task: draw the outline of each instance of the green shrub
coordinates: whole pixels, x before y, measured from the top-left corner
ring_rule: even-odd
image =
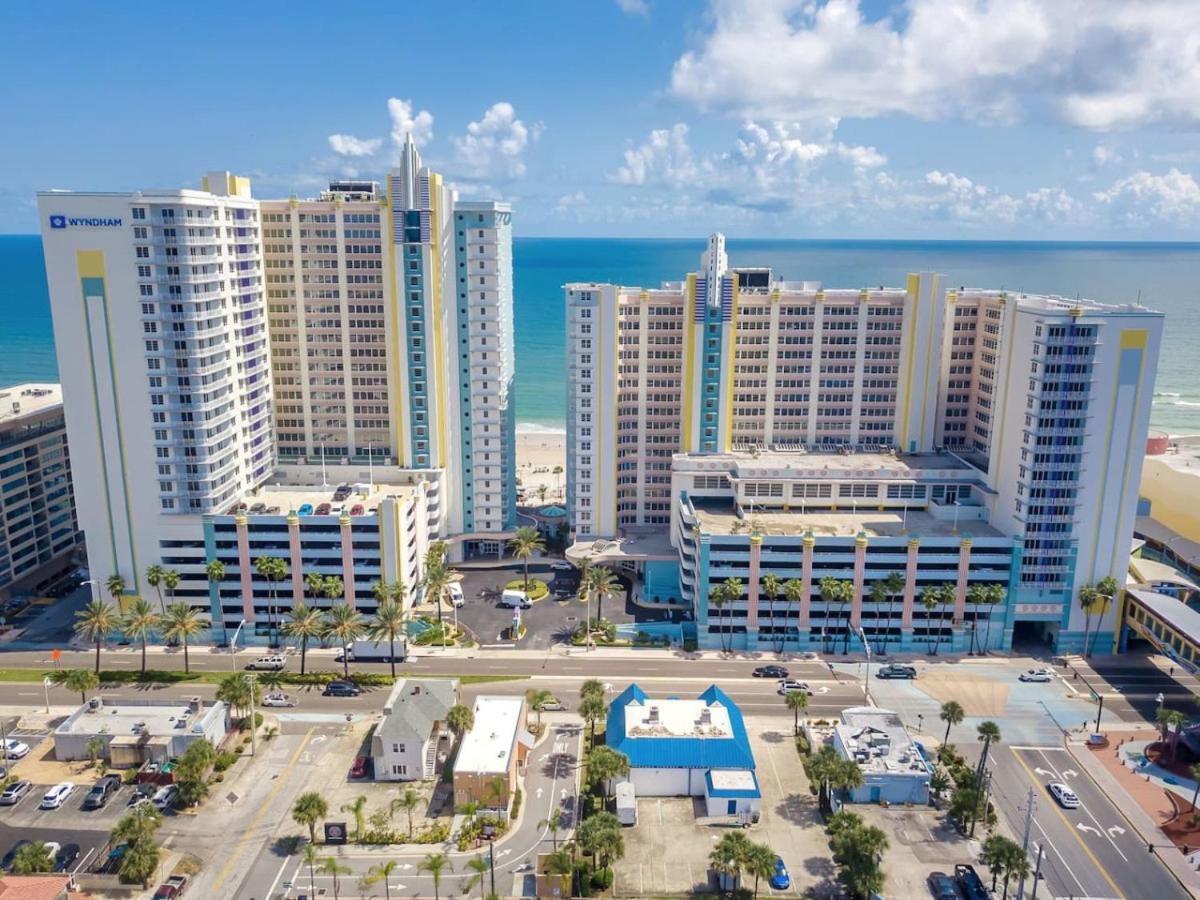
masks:
[[[522,798],[522,793],[519,788],[514,791],[512,802],[512,806],[510,814],[510,818],[514,821],[517,817],[521,808]]]
[[[237,761],[238,755],[230,751],[220,751],[214,759],[213,767],[214,771],[219,773],[225,771]]]
[[[429,825],[415,833],[412,843],[423,844],[432,844],[445,842],[449,837],[449,825],[442,823],[435,823]]]
[[[685,652],[694,652],[698,650],[698,642],[694,639],[685,639],[683,642],[683,648]]]
[[[611,868],[603,868],[595,872],[591,875],[590,882],[591,887],[601,891],[606,890],[612,885],[613,879],[613,872]]]
[[[803,732],[795,737],[795,745],[798,752],[802,756],[808,756],[811,752],[811,747],[806,735]]]
[[[529,599],[533,601],[539,600],[545,597],[550,592],[547,583],[543,580],[531,577],[529,580]],[[524,578],[518,578],[509,582],[505,585],[505,589],[512,590],[524,590]]]

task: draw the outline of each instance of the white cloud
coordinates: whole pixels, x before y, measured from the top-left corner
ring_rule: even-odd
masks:
[[[1116,181],[1108,190],[1095,193],[1094,198],[1101,204],[1112,207],[1130,223],[1143,223],[1148,214],[1154,218],[1174,221],[1191,220],[1200,215],[1200,185],[1191,174],[1172,168],[1166,174],[1156,175],[1146,171],[1140,171]]]
[[[648,16],[649,12],[649,7],[646,0],[616,0],[617,4],[623,13],[630,15]]]
[[[674,63],[670,91],[681,100],[744,117],[795,120],[906,115],[928,120],[957,118],[981,121],[1012,121],[1036,108],[1078,127],[1103,131],[1157,121],[1200,123],[1200,66],[1196,65],[1195,35],[1200,32],[1200,3],[1185,0],[907,0],[881,19],[865,17],[857,0],[774,0],[752,3],[712,0],[711,32]]]
[[[328,143],[333,152],[343,156],[358,157],[371,156],[379,150],[383,142],[382,138],[361,139],[351,135],[341,134],[333,134],[328,137]]]
[[[555,205],[556,212],[563,213],[577,209],[582,206],[587,202],[587,197],[585,193],[581,191],[576,192],[560,196]]]
[[[429,142],[433,137],[433,116],[427,109],[414,113],[414,105],[412,101],[392,97],[387,100],[388,111],[391,121],[391,138],[394,145],[402,148],[407,134],[411,134],[414,144],[419,147]]]
[[[1121,161],[1121,156],[1109,146],[1103,144],[1099,144],[1093,148],[1092,155],[1093,164],[1098,168]]]
[[[500,101],[488,108],[481,119],[468,123],[466,135],[452,139],[457,164],[468,178],[519,178],[524,176],[526,169],[524,155],[529,146],[540,138],[545,126],[540,121],[528,126],[518,117],[512,103]]]
[[[619,168],[612,178],[616,182],[629,185],[642,185],[650,181],[658,181],[670,186],[677,187],[696,180],[701,173],[688,141],[688,126],[683,123],[677,123],[669,129],[656,129],[651,132],[648,140],[644,144],[624,150],[625,165]]]

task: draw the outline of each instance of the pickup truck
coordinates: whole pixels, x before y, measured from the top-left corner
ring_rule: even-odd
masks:
[[[957,864],[954,868],[954,877],[964,897],[968,900],[988,900],[991,896],[980,877],[971,864]]]
[[[153,895],[153,900],[174,900],[183,896],[186,890],[188,882],[187,876],[181,875],[171,877],[165,882],[160,884]]]

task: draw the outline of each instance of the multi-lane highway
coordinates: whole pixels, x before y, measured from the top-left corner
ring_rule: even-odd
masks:
[[[1186,900],[1189,895],[1146,846],[1115,806],[1084,773],[1079,771],[1070,753],[1062,747],[997,746],[990,757],[993,774],[993,800],[1020,838],[1031,787],[1034,800],[1034,813],[1030,836],[1031,860],[1036,858],[1036,845],[1043,846],[1042,874],[1044,879],[1038,895],[1063,898],[1153,898],[1157,900]],[[1045,789],[1048,782],[1064,782],[1080,799],[1079,809],[1063,809]]]

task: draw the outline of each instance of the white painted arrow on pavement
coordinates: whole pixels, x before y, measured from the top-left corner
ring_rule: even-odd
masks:
[[[539,786],[536,790],[535,795],[537,799],[541,799],[543,792],[543,788]]]
[[[1035,768],[1034,770],[1037,775],[1042,776],[1048,776],[1053,774],[1052,772],[1039,768]]]
[[[511,853],[513,851],[510,849],[505,849],[500,851],[496,854],[498,859],[503,857]]]
[[[1061,772],[1064,777],[1075,777],[1079,774],[1076,770],[1070,769],[1066,769]]]
[[[310,743],[316,744],[327,740],[327,735],[319,734],[314,736],[310,739]]]
[[[1106,829],[1110,836],[1114,834],[1121,835],[1125,834],[1125,829],[1119,826],[1111,826]]]
[[[561,790],[560,788],[560,798],[565,799],[567,796],[568,792],[566,788],[562,788]]]
[[[1100,830],[1092,826],[1082,823],[1077,823],[1077,829],[1084,832],[1090,832],[1100,836]]]
[[[398,866],[399,869],[404,870],[412,869],[414,865],[405,863]]]

